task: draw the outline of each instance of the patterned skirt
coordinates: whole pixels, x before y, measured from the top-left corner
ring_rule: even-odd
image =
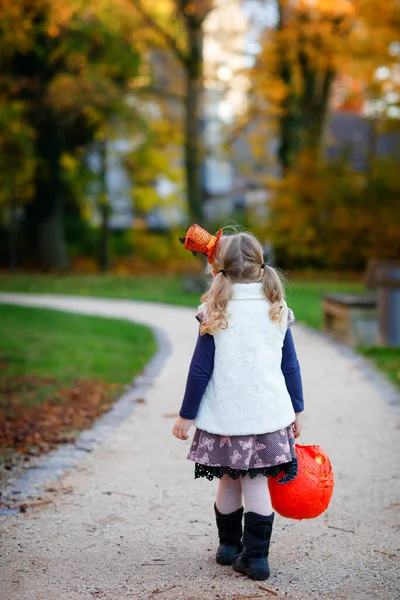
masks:
[[[247,474],[252,478],[259,474],[266,476],[276,476],[283,471],[284,475],[279,479],[279,483],[285,483],[294,479],[297,474],[297,462],[293,429],[291,425],[284,429],[274,432],[264,434],[241,436],[225,436],[209,433],[199,429],[196,430],[187,458],[195,463],[195,478],[205,477],[211,481],[214,477],[221,478],[225,473],[235,480]]]

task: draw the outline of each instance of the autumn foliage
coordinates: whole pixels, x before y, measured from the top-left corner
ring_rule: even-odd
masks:
[[[350,167],[345,157],[329,163],[309,151],[303,151],[298,157],[296,169],[291,170],[282,181],[276,183],[273,198],[271,202],[268,235],[274,244],[279,263],[285,267],[302,266],[329,269],[363,269],[369,258],[393,258],[400,255],[400,221],[394,217],[400,213],[400,174],[396,165],[392,160],[377,160],[368,179]]]
[[[363,269],[368,258],[392,258],[400,254],[400,227],[398,219],[392,217],[400,211],[400,178],[397,166],[400,147],[383,157],[377,153],[378,141],[358,141],[359,150],[366,158],[364,168],[357,168],[352,162],[350,148],[342,146],[342,153],[334,160],[328,159],[327,146],[335,142],[333,130],[328,136],[327,127],[330,111],[339,105],[346,110],[356,107],[360,111],[369,108],[369,127],[372,132],[377,130],[379,120],[399,138],[400,97],[398,93],[400,48],[397,43],[400,24],[400,6],[395,0],[383,3],[341,0],[298,1],[278,0],[277,21],[262,35],[262,47],[253,70],[253,87],[249,113],[259,124],[251,139],[259,171],[263,167],[269,175],[263,179],[269,192],[267,225],[264,230],[276,251],[278,263],[285,267],[309,266],[327,269]],[[266,139],[276,139],[276,156],[266,155]],[[377,70],[384,65],[385,77],[377,77]]]
[[[16,461],[11,452],[16,449],[21,457],[35,456],[53,449],[63,442],[73,442],[81,430],[90,428],[94,420],[106,411],[134,377],[142,370],[155,349],[155,342],[148,328],[123,321],[77,315],[42,309],[0,304],[0,480],[3,474],[3,469]]]
[[[335,82],[338,77],[348,76],[358,82],[357,89],[363,100],[382,98],[384,92],[397,90],[399,82],[396,72],[398,68],[398,54],[393,45],[398,39],[400,20],[400,8],[397,0],[387,0],[384,5],[376,0],[368,2],[343,0],[337,1],[326,0],[291,2],[287,0],[277,0],[277,20],[273,27],[266,29],[261,39],[262,48],[252,73],[253,91],[251,106],[252,113],[264,117],[264,128],[277,134],[279,144],[278,157],[282,170],[291,167],[299,151],[306,147],[320,148],[326,119],[329,109]],[[392,80],[377,85],[375,78],[376,69],[383,65],[394,68]]]
[[[29,375],[9,376],[3,375],[0,379],[0,454],[10,448],[24,455],[37,455],[55,449],[60,443],[74,442],[80,430],[89,428],[95,419],[110,408],[111,404],[121,387],[94,380],[79,379],[67,386],[58,386],[54,378]],[[39,403],[27,404],[28,397],[40,393],[50,386],[48,398]]]
[[[139,58],[138,44],[134,40],[135,23],[130,12],[123,21],[121,2],[111,3],[83,2],[76,0],[68,3],[46,0],[23,0],[19,3],[5,0],[0,3],[0,205],[0,219],[10,225],[11,236],[17,220],[17,213],[24,204],[23,220],[19,219],[19,227],[23,229],[22,239],[28,240],[31,256],[35,256],[48,266],[67,267],[67,261],[64,224],[65,205],[72,204],[79,210],[79,193],[74,186],[84,170],[86,153],[92,150],[97,141],[113,137],[110,125],[111,117],[123,119],[127,112],[125,100],[132,82],[138,74]]]
[[[230,15],[229,0],[70,0],[0,0],[0,260],[14,270],[18,265],[65,269],[82,260],[96,261],[103,271],[112,266],[112,219],[119,210],[120,191],[111,190],[107,179],[115,163],[123,174],[123,209],[117,226],[129,228],[133,219],[137,230],[147,226],[153,211],[165,218],[171,228],[188,213],[197,222],[204,224],[205,195],[209,194],[205,162],[208,150],[204,140],[214,128],[209,105],[214,104],[217,121],[229,102],[231,81],[213,83],[210,74],[224,57],[212,56],[231,44],[226,31],[217,31],[218,43],[203,53],[210,37],[207,28],[215,13]],[[364,176],[351,170],[348,156],[332,165],[325,161],[326,127],[331,109],[368,111],[375,121],[389,120],[394,128],[399,123],[400,105],[399,45],[400,7],[398,0],[296,0],[279,0],[269,3],[259,0],[248,4],[271,7],[267,21],[248,31],[260,44],[253,64],[242,55],[240,79],[243,96],[249,92],[248,115],[236,114],[232,128],[248,125],[253,154],[250,164],[236,165],[245,175],[229,198],[215,198],[221,205],[235,202],[235,195],[251,196],[252,187],[267,188],[268,198],[264,211],[265,223],[260,235],[268,235],[284,265],[293,259],[299,264],[328,267],[362,267],[370,254],[387,256],[397,252],[398,231],[389,216],[397,210],[398,184],[396,168],[373,157]],[[219,122],[220,134],[211,153],[222,158],[230,145],[223,146],[225,127]],[[232,4],[243,7],[243,45],[235,52],[246,54],[247,10],[236,0]],[[137,255],[149,253],[145,242],[133,248]],[[172,191],[161,194],[158,185],[162,179]],[[258,218],[247,223],[260,229]],[[89,166],[94,155],[99,166]],[[374,214],[379,195],[380,213]]]

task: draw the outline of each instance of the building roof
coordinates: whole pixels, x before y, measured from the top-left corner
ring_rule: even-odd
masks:
[[[346,152],[352,167],[361,172],[367,170],[370,157],[380,157],[394,155],[400,152],[400,131],[385,131],[385,122],[369,118],[355,113],[333,112],[328,119],[325,141],[326,155],[329,159],[334,159]]]

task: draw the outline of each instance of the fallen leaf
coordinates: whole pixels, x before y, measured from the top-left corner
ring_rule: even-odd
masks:
[[[25,456],[36,456],[49,452],[62,443],[74,442],[79,430],[89,429],[94,420],[110,408],[112,400],[117,397],[115,386],[95,379],[79,379],[72,381],[69,387],[63,385],[58,387],[55,379],[26,374],[17,376],[1,373],[0,381],[0,449],[10,449]],[[49,396],[42,402],[33,401],[45,386],[52,386],[48,392]],[[7,462],[4,469],[13,468]]]

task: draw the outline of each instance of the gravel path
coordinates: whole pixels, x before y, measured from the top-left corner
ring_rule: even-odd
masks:
[[[0,526],[1,544],[1,600],[125,600],[129,599],[206,600],[245,598],[380,600],[394,600],[400,597],[399,577],[400,533],[399,457],[400,435],[398,406],[387,403],[376,376],[368,377],[363,361],[319,335],[297,325],[293,331],[302,368],[306,402],[304,443],[320,443],[330,456],[335,470],[336,485],[333,500],[327,512],[318,519],[300,522],[277,518],[271,550],[272,579],[260,585],[238,576],[228,567],[220,567],[213,561],[217,538],[214,524],[213,507],[216,482],[194,481],[192,464],[185,459],[190,443],[176,440],[171,433],[175,413],[179,409],[187,371],[197,332],[193,309],[134,302],[71,297],[0,294],[0,301],[128,319],[162,328],[171,341],[171,352],[162,371],[148,392],[145,403],[138,403],[132,414],[115,429],[105,442],[88,454],[75,468],[53,484],[46,497],[52,500],[50,504],[5,519]]]

